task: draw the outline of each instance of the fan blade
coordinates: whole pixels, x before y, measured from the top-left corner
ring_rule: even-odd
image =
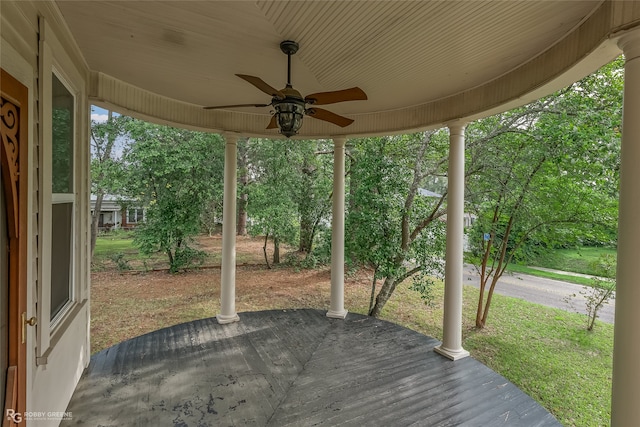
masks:
[[[355,121],[353,120],[339,115],[324,109],[316,108],[311,108],[306,111],[306,114],[317,119],[327,121],[335,124],[341,127],[345,127],[349,125]]]
[[[274,88],[259,78],[254,76],[239,74],[235,75],[239,77],[250,83],[262,91],[269,95],[280,99],[284,99],[285,95],[281,91]]]
[[[266,129],[277,129],[278,127],[277,123],[277,119],[275,115],[273,115]]]
[[[305,96],[305,102],[315,105],[323,105],[347,101],[360,100],[368,100],[367,95],[358,87],[351,88],[337,91],[315,93]]]
[[[230,108],[247,107],[266,107],[272,105],[270,104],[238,104],[234,105],[213,106],[202,107],[204,108],[202,109],[226,109]]]

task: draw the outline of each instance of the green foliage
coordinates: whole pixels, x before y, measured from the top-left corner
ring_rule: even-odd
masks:
[[[131,142],[126,139],[126,125],[132,120],[130,117],[110,114],[108,120],[104,122],[98,122],[92,121],[91,126],[91,191],[93,195],[104,194],[108,194],[119,195],[122,190],[125,170],[122,168],[121,157],[123,148]]]
[[[331,201],[333,178],[333,147],[330,142],[322,140],[316,141],[299,141],[297,145],[296,158],[292,159],[295,163],[295,168],[298,178],[294,194],[294,198],[297,204],[300,221],[299,243],[298,248],[300,252],[311,254],[315,241],[319,234],[327,231],[327,227],[323,226],[329,218],[331,210]]]
[[[349,173],[349,185],[348,214],[346,220],[346,254],[353,264],[364,264],[374,269],[370,314],[375,316],[379,314],[397,286],[405,280],[420,272],[414,288],[429,299],[430,276],[442,277],[443,272],[444,240],[444,223],[438,220],[444,213],[443,205],[444,197],[427,197],[420,195],[420,189],[444,175],[448,135],[444,132],[426,132],[395,137],[371,138],[350,141],[351,167]],[[374,301],[375,284],[379,278],[383,284]]]
[[[506,270],[512,273],[517,273],[546,278],[571,283],[582,285],[591,285],[591,280],[587,277],[577,276],[570,274],[556,273],[549,271],[539,269],[535,267],[529,267],[518,264],[509,264]]]
[[[167,255],[171,272],[175,272],[198,262],[201,256],[190,247],[191,238],[199,232],[201,215],[216,193],[216,187],[222,185],[223,163],[223,139],[218,135],[188,131],[132,120],[125,125],[129,138],[134,142],[124,152],[122,163],[124,193],[147,208],[144,223],[135,229],[135,242],[143,254],[151,254],[159,251]]]
[[[259,139],[251,140],[250,147],[252,165],[258,178],[248,189],[249,197],[248,211],[253,223],[250,229],[253,235],[264,235],[268,233],[272,236],[278,236],[284,240],[293,243],[297,236],[296,209],[291,190],[295,178],[290,163],[287,159],[290,150],[289,141]]]
[[[74,157],[73,132],[73,109],[63,108],[53,108],[52,113],[52,193],[73,193],[73,161]]]
[[[223,199],[223,194],[217,194],[212,196],[203,209],[200,216],[200,228],[203,233],[207,233],[210,237],[220,230],[222,225]]]
[[[587,323],[587,330],[592,331],[595,325],[595,321],[598,317],[599,310],[614,297],[614,293],[616,285],[615,272],[616,274],[616,260],[613,256],[605,255],[593,263],[593,269],[599,274],[593,277],[592,282],[592,286],[588,287],[586,285],[580,293],[584,295],[586,300],[586,307],[588,320]]]
[[[129,263],[129,261],[126,254],[122,252],[118,252],[116,253],[111,255],[110,257],[111,261],[115,263],[117,268],[120,272],[127,271],[132,269]]]
[[[553,269],[573,272],[590,275],[601,275],[601,272],[593,267],[597,267],[599,258],[606,256],[617,257],[617,249],[609,247],[591,247],[579,246],[572,248],[568,248],[552,249],[541,256],[532,260],[532,265]]]
[[[477,327],[485,326],[495,284],[509,263],[528,261],[559,245],[577,245],[585,242],[610,244],[617,228],[617,193],[622,95],[622,61],[617,60],[596,73],[557,93],[520,108],[470,124],[467,133],[468,201],[478,220],[469,234],[473,255],[480,260],[481,288],[477,317]],[[482,238],[485,234],[491,236],[487,241]]]
[[[183,245],[175,250],[174,262],[172,266],[172,271],[175,272],[182,269],[187,269],[203,265],[207,255],[205,251],[195,249],[187,245]]]
[[[318,232],[323,229],[322,222],[327,220],[330,209],[331,173],[332,165],[330,156],[321,156],[330,145],[325,141],[289,141],[261,139],[250,139],[247,153],[250,160],[250,173],[255,179],[246,186],[248,197],[247,211],[252,221],[248,231],[253,235],[268,235],[273,239],[275,248],[280,242],[298,246],[301,252],[310,252]]]
[[[421,299],[427,307],[434,307],[434,300],[435,296],[434,291],[434,287],[437,282],[432,276],[425,274],[422,272],[412,277],[412,283],[409,289],[415,291],[419,293]]]
[[[310,252],[308,252],[301,257],[301,252],[295,253],[290,253],[285,261],[289,265],[296,268],[313,269],[328,265],[331,261],[331,235],[330,228],[320,225],[316,233],[315,242]]]

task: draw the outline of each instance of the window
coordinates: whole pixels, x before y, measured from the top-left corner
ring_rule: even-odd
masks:
[[[68,55],[53,29],[42,17],[39,22],[43,37],[38,45],[39,53],[37,104],[38,108],[39,128],[42,132],[42,139],[38,138],[34,157],[38,160],[37,186],[38,230],[37,249],[36,304],[35,308],[37,317],[35,363],[39,366],[49,364],[49,359],[65,336],[77,336],[78,341],[82,339],[82,333],[68,335],[71,322],[88,309],[89,257],[84,249],[88,248],[89,198],[88,160],[89,110],[85,91],[86,87],[85,75]],[[56,357],[65,357],[63,352]],[[65,346],[71,341],[65,340]]]
[[[144,209],[140,208],[132,208],[127,210],[127,223],[132,224],[143,222],[144,218]]]
[[[75,103],[74,97],[57,76],[52,74],[52,118],[51,183],[52,222],[51,235],[51,295],[50,318],[52,322],[61,314],[72,299],[73,268],[74,214],[75,199],[74,190],[74,125]]]

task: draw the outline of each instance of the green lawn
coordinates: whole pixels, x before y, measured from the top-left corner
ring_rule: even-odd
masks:
[[[588,286],[592,285],[592,280],[588,278],[574,276],[538,270],[530,267],[540,267],[569,272],[592,275],[599,275],[594,269],[592,264],[602,256],[609,255],[616,258],[617,254],[616,249],[599,247],[581,247],[572,249],[557,249],[528,263],[528,265],[510,264],[506,269],[511,272],[525,274],[569,282]]]
[[[103,271],[111,269],[147,271],[155,269],[167,269],[169,265],[166,253],[159,252],[148,255],[141,254],[135,245],[132,231],[113,231],[98,236],[92,262],[92,271]],[[202,235],[196,237],[194,241],[189,244],[192,248],[204,250],[207,254],[204,264],[206,266],[219,266],[221,262],[221,238]],[[256,240],[257,244],[250,253],[236,253],[236,259],[237,265],[248,264],[264,264],[262,242]],[[283,245],[281,251],[283,257],[288,249]]]
[[[541,267],[592,275],[599,274],[593,269],[592,265],[600,256],[609,255],[616,257],[617,253],[615,248],[593,247],[581,247],[570,249],[558,249],[553,251],[549,254],[536,260],[535,265]]]
[[[138,252],[133,243],[133,237],[128,233],[123,234],[121,233],[116,233],[97,237],[94,253],[94,257],[100,257],[105,258],[119,252],[134,254]]]
[[[586,316],[544,307],[495,294],[487,331],[470,331],[464,341],[464,346],[475,357],[510,380],[552,412],[564,426],[607,426],[610,422],[610,404],[613,344],[613,325],[598,322],[593,332],[586,331]]]
[[[515,264],[510,264],[508,267],[508,271],[515,273],[525,274],[534,276],[547,278],[562,281],[583,285],[588,286],[592,286],[592,279],[588,278],[557,273],[540,270],[526,266]]]
[[[472,356],[507,378],[553,413],[563,425],[586,427],[608,426],[610,422],[611,386],[613,343],[613,325],[597,321],[593,332],[586,331],[586,316],[555,309],[495,294],[487,325],[482,331],[474,328],[478,290],[469,286],[464,287],[463,332],[463,346]],[[397,289],[383,312],[383,318],[442,340],[442,311],[439,305],[433,309],[425,308],[416,292],[408,290],[405,284]],[[442,298],[442,287],[437,287],[436,302]],[[350,307],[355,311],[362,311],[355,307]]]
[[[144,256],[140,254],[138,248],[134,245],[133,232],[127,231],[117,231],[98,236],[96,244],[92,261],[92,268],[95,272],[115,267],[122,270],[131,269],[140,269],[157,268],[166,262],[163,254],[156,254],[152,256]]]
[[[478,290],[470,286],[465,286],[463,312],[463,346],[472,356],[507,378],[553,413],[563,425],[585,427],[609,426],[610,422],[611,386],[613,343],[613,325],[597,321],[593,332],[586,331],[586,316],[546,307],[524,301],[495,294],[486,327],[482,330],[475,329],[475,308],[477,304]],[[383,312],[383,318],[442,340],[442,310],[440,304],[433,308],[425,308],[416,292],[408,290],[408,285],[403,284],[396,291]],[[440,301],[442,297],[442,288],[438,286],[435,300]],[[363,312],[365,307],[350,307],[351,311]]]

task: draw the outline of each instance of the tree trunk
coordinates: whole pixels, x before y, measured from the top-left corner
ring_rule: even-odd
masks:
[[[514,224],[515,218],[523,204],[524,198],[534,177],[541,168],[545,161],[546,157],[542,156],[532,171],[528,176],[519,194],[510,214],[506,227],[499,243],[495,248],[499,250],[496,258],[494,254],[493,265],[489,273],[487,273],[487,266],[490,259],[491,248],[494,243],[495,232],[492,231],[491,235],[486,247],[482,262],[481,285],[481,289],[476,316],[476,328],[483,329],[486,324],[493,295],[497,282],[503,274],[512,258],[514,252],[525,239],[521,239],[515,246],[507,257],[508,244]],[[504,198],[504,192],[500,197],[494,209],[492,224],[492,230],[498,222],[501,215],[500,201]],[[486,303],[483,299],[485,288],[490,276],[491,284],[487,292]]]
[[[315,168],[310,165],[308,160],[305,156],[301,170],[301,186],[298,204],[298,212],[300,217],[299,252],[308,253],[311,251],[314,229],[314,207],[317,202],[314,198],[314,191],[313,187]]]
[[[175,259],[173,254],[171,250],[167,248],[166,253],[168,257],[170,267],[169,270],[170,273],[174,273],[175,271],[174,272],[175,264],[174,266]]]
[[[595,321],[597,317],[596,313],[593,313],[593,315],[590,315],[589,318],[587,329],[587,331],[591,332],[593,330],[595,323]]]
[[[266,264],[268,269],[271,269],[271,267],[269,263],[267,252],[267,246],[269,234],[268,232],[265,236],[265,239],[263,247],[263,251]]]
[[[275,234],[273,238],[274,245],[273,264],[279,264],[280,262],[280,244],[279,239]]]
[[[348,186],[349,190],[348,205],[349,212],[356,211],[357,207],[355,203],[355,197],[356,191],[358,187],[358,182],[353,178],[353,174],[349,173],[347,177],[348,179]],[[349,156],[349,172],[353,171],[356,166],[356,161],[353,156]]]
[[[104,191],[100,187],[100,183],[98,183],[98,189],[96,192],[97,200],[91,220],[90,251],[91,259],[93,256],[97,239],[100,214],[102,204],[104,197]],[[111,155],[116,138],[115,133],[111,127],[107,139],[107,143],[103,153],[99,160],[101,162],[105,162],[106,160],[111,158]],[[113,119],[113,111],[108,111],[108,115],[107,122],[111,123]]]
[[[299,252],[308,253],[312,250],[312,243],[314,231],[314,223],[310,217],[311,216],[302,216],[300,223],[300,231]]]
[[[393,279],[387,277],[384,282],[376,298],[375,303],[373,307],[369,312],[369,316],[376,317],[380,315],[383,308],[394,291],[397,284]]]
[[[240,196],[238,203],[238,207],[237,230],[237,236],[247,236],[247,210],[246,210],[248,202],[248,195],[245,193]]]
[[[484,275],[481,275],[480,280],[480,285],[479,296],[476,314],[476,319],[475,323],[477,329],[481,329],[485,326],[482,321],[482,317],[481,313],[483,312],[484,298],[484,294],[486,283],[486,279],[485,281]]]
[[[239,193],[237,208],[237,235],[242,236],[247,236],[247,209],[248,201],[247,186],[249,181],[248,168],[249,164],[248,151],[248,138],[243,138],[238,141],[238,157],[237,161],[238,179],[238,195]]]
[[[368,312],[371,313],[373,309],[375,297],[375,293],[377,281],[376,272],[377,274],[377,266],[374,270],[374,272],[372,282],[372,286],[371,291]]]
[[[488,317],[489,310],[491,305],[492,299],[493,294],[498,281],[501,276],[497,271],[494,275],[489,291],[487,295],[487,298],[482,319],[482,326],[485,327]]]

